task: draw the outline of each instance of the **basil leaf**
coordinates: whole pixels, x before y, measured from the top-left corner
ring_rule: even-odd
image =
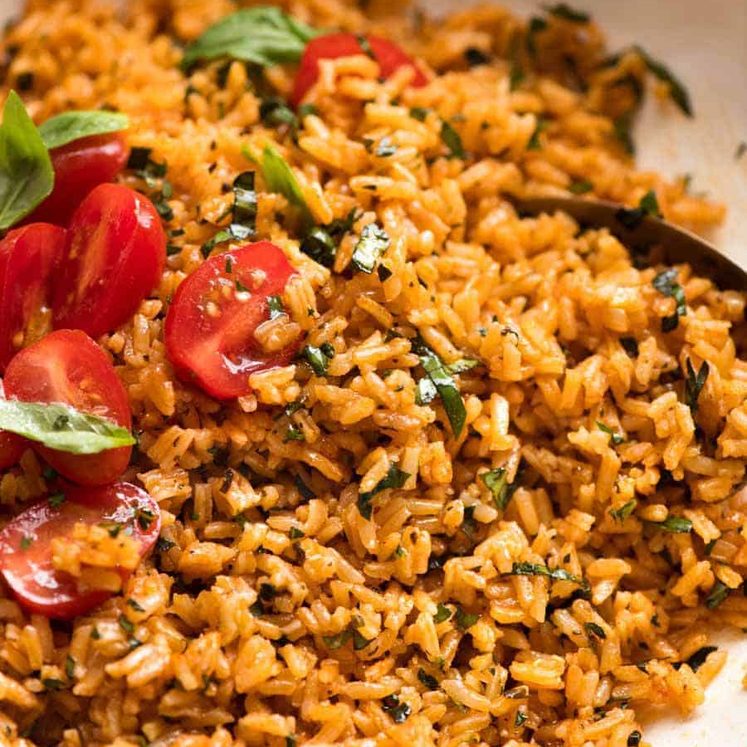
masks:
[[[723,603],[728,596],[730,589],[719,580],[717,580],[711,590],[706,600],[706,606],[710,609],[715,609]]]
[[[548,13],[558,18],[576,23],[584,24],[590,22],[590,15],[586,12],[575,9],[565,3],[558,3],[556,5],[544,8]]]
[[[318,376],[325,376],[327,372],[327,368],[331,359],[334,357],[334,348],[328,344],[324,344],[319,347],[307,345],[301,350],[301,355],[306,358],[314,373]]]
[[[622,523],[633,514],[637,506],[637,499],[632,499],[624,504],[614,509],[610,509],[609,513],[613,518],[613,519]]]
[[[580,180],[578,181],[573,181],[569,186],[569,191],[573,194],[584,194],[589,192],[593,190],[593,185],[591,181],[587,180]]]
[[[678,274],[676,269],[672,268],[661,272],[655,276],[652,282],[654,288],[665,296],[674,298],[676,303],[676,308],[674,314],[661,318],[661,328],[663,332],[670,332],[677,328],[679,321],[679,317],[687,315],[687,309],[686,298],[682,286],[675,282],[677,278]]]
[[[300,186],[291,168],[282,156],[275,148],[268,144],[264,149],[261,164],[263,175],[269,191],[281,194],[292,204],[301,210],[305,221],[311,222],[311,216]]]
[[[671,70],[662,63],[649,55],[646,51],[639,46],[633,47],[644,62],[651,73],[657,78],[669,86],[669,92],[672,99],[684,114],[691,118],[694,114],[688,91],[684,85]]]
[[[421,405],[429,404],[431,402],[438,396],[438,391],[430,378],[424,377],[418,381],[415,396],[416,404]]]
[[[687,659],[685,663],[695,672],[703,665],[710,654],[718,650],[718,648],[714,646],[704,646],[698,650]],[[675,668],[679,669],[679,664],[674,664]]]
[[[600,421],[596,421],[597,427],[604,432],[610,436],[609,441],[611,445],[619,445],[624,443],[625,439],[623,436],[615,431],[610,427],[604,423]]]
[[[618,340],[629,357],[633,358],[637,358],[639,354],[639,349],[637,341],[635,337],[622,337]]]
[[[461,138],[458,132],[452,127],[450,123],[443,121],[441,126],[440,135],[442,141],[448,149],[450,158],[455,158],[464,159],[466,155]]]
[[[10,91],[4,107],[2,125],[0,125],[0,230],[5,230],[26,216],[51,193],[54,183],[54,174],[49,154],[36,127],[26,111],[22,101],[14,91]]]
[[[664,531],[671,533],[689,533],[692,529],[692,522],[686,518],[678,516],[671,516],[661,522],[648,522],[651,526],[656,527]]]
[[[613,120],[614,134],[621,144],[626,152],[631,156],[636,152],[635,143],[632,136],[633,116],[632,112],[628,112]]]
[[[360,271],[368,274],[372,273],[380,256],[386,251],[390,244],[390,240],[388,235],[384,229],[374,223],[367,225],[362,229],[360,237],[354,249],[351,260],[352,264]]]
[[[382,701],[382,709],[389,714],[389,715],[396,724],[404,723],[411,713],[411,707],[404,701],[400,701],[397,695],[393,694],[385,697]]]
[[[442,603],[438,603],[436,612],[433,616],[433,619],[436,624],[443,622],[450,619],[453,614],[452,610]]]
[[[542,146],[539,137],[542,132],[547,128],[547,120],[542,117],[537,117],[535,128],[527,144],[526,149],[529,150],[541,150]]]
[[[458,628],[464,631],[476,624],[481,617],[477,614],[464,612],[458,605],[455,614],[455,621]]]
[[[438,681],[434,676],[430,675],[422,668],[420,668],[417,673],[418,679],[427,689],[432,691],[438,689],[439,685]]]
[[[360,493],[357,504],[360,513],[365,519],[370,519],[372,514],[371,500],[375,495],[384,490],[389,489],[401,488],[410,476],[408,472],[401,471],[395,464],[391,464],[385,477],[381,480],[369,491]]]
[[[452,376],[447,367],[436,354],[420,340],[415,340],[413,346],[413,351],[419,355],[422,365],[431,381],[435,386],[441,399],[455,437],[459,437],[466,421],[466,409],[460,393]]]
[[[616,212],[615,217],[624,227],[631,230],[636,228],[646,216],[661,218],[662,216],[655,191],[650,189],[641,199],[637,208],[622,208]]]
[[[502,467],[498,467],[481,474],[481,479],[490,491],[497,508],[505,510],[510,500],[518,485],[508,482],[506,469]]]
[[[606,634],[603,628],[597,624],[593,622],[587,622],[583,624],[587,634],[587,636],[591,638],[592,636],[601,639],[606,639]]]
[[[257,195],[255,189],[255,172],[247,171],[240,173],[233,181],[234,204],[232,210],[232,221],[228,228],[221,230],[201,247],[201,252],[204,258],[209,257],[212,250],[216,245],[230,241],[242,241],[254,236],[255,232],[257,209]]]
[[[269,317],[271,321],[286,313],[281,297],[277,295],[272,295],[268,297]]]
[[[129,119],[125,114],[102,110],[97,111],[69,111],[50,118],[40,125],[39,131],[45,146],[49,149],[53,149],[85,137],[115,132],[127,129],[129,125]]]
[[[510,575],[542,575],[557,581],[569,581],[580,585],[585,588],[588,586],[588,582],[571,574],[563,568],[551,569],[543,565],[526,562],[514,562]]]
[[[76,454],[96,454],[110,449],[133,445],[135,440],[129,431],[110,420],[74,409],[66,405],[22,402],[14,400],[0,399],[0,430],[8,431],[42,444],[51,449]]]
[[[182,69],[188,69],[197,61],[226,57],[266,66],[299,61],[308,41],[320,32],[284,13],[279,8],[261,6],[240,10],[225,17],[210,27],[195,41],[187,46],[181,63]]]
[[[686,401],[693,415],[697,414],[699,396],[707,380],[710,369],[707,361],[703,361],[700,368],[696,374],[689,357],[686,362],[687,378],[685,383],[686,391]]]

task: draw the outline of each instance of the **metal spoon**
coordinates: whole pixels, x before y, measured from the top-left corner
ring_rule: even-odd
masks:
[[[605,227],[626,246],[634,252],[650,252],[649,261],[666,264],[689,263],[698,274],[710,278],[722,289],[747,291],[747,272],[721,253],[712,245],[695,234],[658,218],[638,214],[634,211],[606,201],[559,197],[540,197],[536,198],[511,198],[520,214],[533,215],[562,211],[573,217],[582,227],[597,228]]]

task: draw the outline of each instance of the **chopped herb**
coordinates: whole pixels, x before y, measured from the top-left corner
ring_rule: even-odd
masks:
[[[665,296],[674,298],[676,303],[675,312],[671,315],[662,318],[661,323],[662,332],[669,332],[677,328],[679,321],[679,317],[687,315],[687,305],[684,290],[681,285],[676,282],[678,274],[676,268],[671,268],[658,273],[652,283],[655,289]]]
[[[285,314],[285,310],[280,296],[276,295],[272,295],[268,297],[269,317],[271,321]]]
[[[304,408],[303,402],[299,400],[290,403],[285,406],[283,412],[288,418],[300,410]]]
[[[637,499],[631,499],[618,508],[610,509],[609,513],[613,518],[613,519],[622,523],[633,514],[637,506]]]
[[[57,148],[85,137],[110,133],[123,130],[129,128],[129,121],[127,116],[121,113],[102,110],[92,111],[68,111],[52,117],[48,119],[39,126],[39,132],[45,145],[49,149]]]
[[[517,710],[515,717],[514,724],[515,728],[520,728],[527,721],[528,717],[526,713],[521,710]]]
[[[411,712],[410,706],[405,702],[400,700],[397,695],[391,694],[393,695],[386,696],[382,701],[382,709],[389,714],[395,723],[400,724],[405,722]]]
[[[345,630],[333,636],[322,636],[324,642],[330,650],[337,650],[347,643],[347,642],[352,636],[352,631],[348,630]]]
[[[50,481],[56,479],[58,476],[58,472],[54,469],[46,465],[42,471],[42,475],[46,481]]]
[[[717,540],[713,539],[706,543],[704,547],[704,553],[706,556],[710,556]]]
[[[371,501],[375,495],[384,490],[401,488],[410,476],[409,473],[403,471],[398,468],[396,464],[390,464],[387,474],[369,491],[360,493],[358,499],[357,503],[360,514],[366,519],[370,520],[372,513]]]
[[[295,133],[299,125],[299,121],[296,115],[293,111],[281,97],[275,96],[271,96],[261,101],[259,112],[261,121],[265,126],[272,127],[287,126]]]
[[[20,550],[26,550],[31,546],[33,542],[33,538],[28,535],[24,535],[20,541]]]
[[[291,735],[285,737],[285,747],[297,747],[297,740],[295,736]]]
[[[625,442],[625,438],[620,434],[604,423],[600,421],[596,421],[597,427],[604,432],[609,435],[609,441],[611,445],[619,445]]]
[[[464,358],[446,366],[451,374],[458,374],[466,372],[476,367],[481,365],[481,360],[470,358]]]
[[[388,279],[393,275],[392,271],[386,266],[384,264],[380,264],[377,268],[377,274],[380,281],[384,282]]]
[[[513,494],[518,486],[514,483],[508,483],[507,470],[502,467],[498,467],[483,473],[480,476],[485,485],[491,493],[496,507],[501,510],[505,510]]]
[[[249,611],[251,612],[253,616],[257,617],[261,617],[264,613],[264,608],[261,601],[257,600],[256,602],[249,607]]]
[[[530,19],[526,36],[526,44],[527,50],[532,57],[536,57],[536,35],[541,32],[547,29],[548,25],[547,21],[543,18],[535,16]]]
[[[303,120],[305,117],[318,114],[318,109],[315,104],[309,103],[304,103],[299,106],[297,110],[298,116],[300,120]]]
[[[273,600],[277,595],[277,589],[272,584],[266,583],[261,583],[259,589],[259,598],[265,602],[269,602]]]
[[[420,358],[421,364],[435,387],[441,399],[455,437],[458,438],[462,431],[466,420],[466,409],[460,393],[453,378],[448,369],[435,352],[430,349],[422,340],[417,339],[413,343],[413,350]]]
[[[353,646],[354,650],[358,651],[363,649],[367,647],[371,642],[371,640],[367,639],[360,634],[357,630],[353,630],[352,634],[353,640]]]
[[[443,121],[441,126],[440,135],[442,141],[448,149],[450,158],[455,158],[464,159],[466,155],[460,135],[452,126],[449,122]]]
[[[606,634],[603,628],[597,624],[593,622],[584,622],[584,627],[589,637],[595,637],[599,639],[606,639]]]
[[[216,245],[230,241],[242,241],[254,236],[257,211],[257,195],[255,189],[255,174],[251,171],[241,172],[235,179],[232,186],[234,199],[231,224],[225,229],[221,230],[200,248],[203,257],[207,258]],[[230,274],[227,264],[226,272]]]
[[[154,512],[144,508],[137,508],[133,516],[142,530],[147,530],[152,524],[156,517]]]
[[[360,34],[356,34],[356,40],[364,54],[373,60],[377,59],[366,36]]]
[[[558,18],[572,22],[584,24],[590,22],[590,16],[588,13],[574,9],[565,3],[559,3],[552,6],[546,6],[545,9],[548,13]]]
[[[639,747],[642,737],[642,733],[638,730],[633,730],[628,736],[626,743],[627,747]]]
[[[738,145],[735,151],[734,158],[737,161],[741,159],[744,154],[747,153],[747,141],[741,141]]]
[[[399,544],[395,550],[394,555],[394,556],[399,558],[404,557],[408,554],[405,548],[400,545]]]
[[[318,263],[326,267],[332,267],[335,259],[337,248],[330,234],[323,227],[313,227],[306,234],[300,245],[301,251]]]
[[[289,538],[292,540],[296,540],[305,537],[305,533],[296,527],[295,526],[290,528],[289,533]]]
[[[661,218],[661,213],[655,191],[650,189],[641,199],[637,208],[621,208],[616,213],[617,220],[626,228],[632,230],[636,228],[646,216]]]
[[[139,602],[133,598],[128,598],[126,601],[129,606],[136,611],[142,613],[146,611]]]
[[[134,623],[129,620],[125,615],[121,614],[118,619],[118,622],[123,631],[130,635],[134,634],[135,627]]]
[[[556,581],[569,581],[580,585],[585,588],[589,584],[585,580],[577,577],[562,568],[550,569],[546,566],[527,562],[514,562],[511,570],[510,575],[526,575],[524,576],[539,575],[546,576]]]
[[[176,546],[176,543],[163,536],[160,536],[157,541],[156,545],[156,549],[160,552],[165,552],[171,549]]]
[[[420,668],[417,673],[418,679],[428,690],[437,690],[439,686],[438,680],[434,676],[430,675],[422,668]]]
[[[409,112],[411,117],[417,120],[417,121],[424,122],[428,115],[430,111],[430,109],[422,107],[412,107]]]
[[[625,351],[629,357],[633,358],[637,358],[639,354],[639,349],[637,341],[634,337],[621,337],[619,339],[620,343]]]
[[[306,223],[311,223],[311,216],[299,183],[292,169],[282,156],[275,148],[268,144],[264,149],[261,162],[262,172],[269,191],[281,194],[293,205],[299,208]]]
[[[360,237],[354,248],[351,261],[356,269],[367,274],[371,274],[375,268],[378,260],[383,253],[387,250],[390,245],[390,238],[383,228],[374,223],[366,225],[362,230]]]
[[[329,355],[329,349],[322,346],[318,347],[307,345],[302,349],[301,354],[307,361],[311,367],[314,373],[318,376],[326,376],[327,370],[330,360],[334,357],[334,348],[332,348],[332,355]]]
[[[692,523],[688,518],[677,516],[671,516],[661,522],[648,522],[651,526],[656,527],[664,531],[671,533],[689,533],[692,529]]]
[[[546,119],[542,117],[537,117],[535,128],[527,144],[526,149],[529,150],[541,150],[540,134],[546,129],[548,123]]]
[[[469,47],[464,51],[463,55],[466,62],[469,67],[473,67],[487,64],[490,60],[490,56],[478,48],[476,47]]]
[[[442,603],[438,603],[437,608],[437,612],[433,616],[434,622],[438,624],[445,621],[450,619],[453,614],[452,610]]]
[[[397,150],[397,146],[393,143],[389,137],[384,137],[379,142],[375,151],[375,155],[378,157],[389,157],[395,154]]]
[[[688,91],[683,84],[668,67],[659,61],[652,57],[644,50],[637,45],[634,49],[645,63],[650,72],[661,81],[668,85],[671,98],[681,110],[685,114],[689,117],[693,117],[693,111]]]
[[[705,646],[698,650],[688,658],[686,662],[689,667],[695,672],[703,665],[710,654],[718,650],[716,646]]]
[[[574,194],[584,194],[589,192],[593,190],[593,185],[591,181],[587,180],[578,180],[571,183],[569,187],[569,191]]]
[[[304,441],[305,437],[302,429],[294,425],[292,425],[287,428],[286,434],[284,438],[284,442],[286,443],[290,441]]]
[[[465,631],[477,623],[480,618],[479,614],[471,613],[467,613],[462,610],[461,607],[457,606],[455,614],[455,621],[457,626],[460,630]]]
[[[294,483],[297,489],[301,495],[305,500],[310,500],[316,497],[316,494],[305,484],[303,480],[300,476],[296,475],[294,478]]]
[[[614,120],[613,125],[615,136],[622,145],[625,151],[632,156],[635,152],[635,144],[632,137],[632,132],[633,118],[632,113],[626,113]]]
[[[699,397],[708,377],[710,368],[707,361],[703,361],[697,373],[696,373],[689,357],[686,359],[687,378],[685,384],[686,402],[694,416],[698,410],[698,401]]]
[[[41,682],[45,689],[49,691],[59,691],[65,688],[65,683],[59,679],[53,678],[45,678],[41,680]]]
[[[729,588],[719,580],[716,581],[709,594],[706,600],[706,606],[710,609],[715,609],[723,603],[729,594]]]
[[[62,492],[57,492],[49,496],[48,502],[51,507],[58,507],[64,503],[65,499],[65,494]]]
[[[91,638],[94,640],[98,640],[101,638],[101,634],[96,626],[95,625],[92,629],[91,634]]]
[[[68,655],[65,662],[65,672],[68,679],[71,680],[73,679],[75,671],[75,661],[72,656]]]

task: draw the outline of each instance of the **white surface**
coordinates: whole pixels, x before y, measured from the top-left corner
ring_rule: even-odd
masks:
[[[747,153],[738,163],[733,157],[739,141],[747,141],[747,0],[572,0],[570,4],[591,12],[607,32],[613,48],[637,42],[671,67],[689,87],[697,117],[690,121],[672,107],[664,108],[650,95],[636,131],[639,166],[659,170],[672,177],[689,172],[693,177],[693,189],[708,192],[730,207],[727,222],[714,237],[718,246],[743,266],[747,266]],[[747,672],[747,636],[734,631],[718,634],[713,643],[729,649],[729,662],[707,692],[705,704],[687,721],[672,713],[656,719],[647,728],[645,738],[655,747],[747,747],[747,696],[740,683]],[[471,3],[463,0],[422,0],[420,5],[434,13]],[[541,3],[528,0],[505,0],[501,3],[523,14],[534,13]],[[22,4],[14,0],[0,0],[0,22],[4,21]]]

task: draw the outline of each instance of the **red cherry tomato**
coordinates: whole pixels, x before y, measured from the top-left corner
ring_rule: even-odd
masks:
[[[74,211],[90,191],[99,184],[112,181],[123,168],[127,161],[129,151],[121,133],[108,134],[85,137],[51,150],[50,154],[55,175],[55,181],[53,191],[33,212],[26,220],[30,222],[35,221],[44,221],[63,225],[67,225]]]
[[[65,248],[66,230],[50,224],[36,223],[10,231],[0,243],[0,373],[4,371],[14,354],[23,346],[29,325],[42,308],[49,305],[49,284],[57,270]]]
[[[210,258],[182,282],[175,294],[165,321],[165,340],[167,353],[178,375],[186,381],[195,383],[212,396],[219,399],[229,399],[245,395],[251,391],[248,381],[249,374],[287,364],[298,349],[295,344],[277,353],[266,354],[252,337],[257,326],[269,318],[268,296],[281,294],[294,270],[278,247],[267,241],[261,241]]]
[[[0,432],[0,471],[15,465],[20,459],[26,447],[23,439],[12,434],[4,432]]]
[[[66,488],[63,492],[65,500],[60,503],[45,499],[33,505],[17,516],[0,531],[0,572],[22,606],[28,611],[59,619],[69,619],[86,613],[112,595],[108,591],[79,591],[74,577],[53,567],[51,545],[52,538],[70,536],[75,523],[121,525],[120,532],[130,535],[139,542],[141,559],[149,552],[156,541],[160,531],[160,512],[157,504],[144,490],[127,483],[117,483],[96,488]],[[119,572],[125,581],[131,571],[120,567]]]
[[[113,184],[101,184],[91,191],[75,212],[69,225],[67,254],[62,264],[53,299],[54,327],[80,329],[95,338],[120,326],[135,312],[140,303],[153,289],[160,279],[166,260],[166,237],[156,210],[146,197],[124,186]]]
[[[126,392],[111,363],[101,348],[83,332],[76,330],[60,330],[50,334],[17,354],[7,368],[4,382],[6,397],[28,402],[56,403],[67,404],[79,410],[111,419],[127,429],[131,428],[131,413]],[[78,455],[51,449],[32,442],[32,447],[61,475],[80,485],[102,485],[116,480],[128,466],[132,447],[121,447],[96,454]]]
[[[319,59],[331,59],[369,53],[361,45],[358,36],[350,33],[333,33],[314,38],[307,44],[296,75],[291,101],[296,107],[319,77]],[[387,78],[402,66],[409,66],[414,69],[415,74],[410,84],[415,87],[421,87],[427,84],[427,78],[416,65],[414,60],[396,44],[380,37],[370,35],[365,37],[373,57],[378,62],[382,77]]]

